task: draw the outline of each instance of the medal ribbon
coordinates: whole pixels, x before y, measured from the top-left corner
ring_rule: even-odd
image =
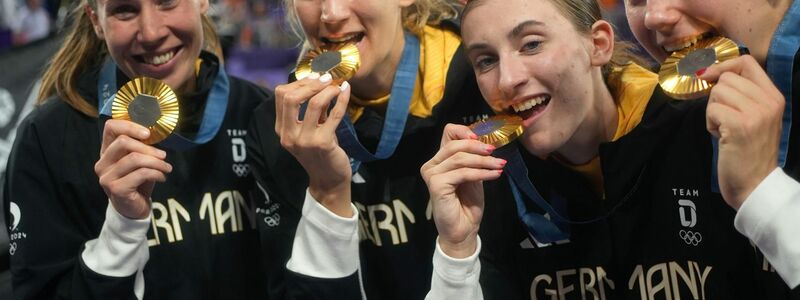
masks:
[[[509,179],[509,183],[516,205],[519,217],[530,234],[540,243],[552,243],[569,239],[570,233],[570,224],[582,225],[589,224],[608,218],[612,214],[628,200],[636,189],[646,168],[642,170],[633,189],[609,210],[604,214],[594,218],[585,220],[574,220],[566,218],[567,210],[567,201],[556,192],[552,190],[550,202],[544,199],[530,180],[527,167],[520,153],[517,144],[503,146],[496,150],[493,155],[507,160],[507,164],[504,168],[504,172]],[[544,211],[545,216],[529,209],[528,204],[535,206]]]
[[[528,176],[528,170],[515,143],[496,150],[495,156],[506,159],[508,163],[503,169],[509,179],[509,183],[516,204],[518,215],[529,233],[540,243],[551,243],[569,239],[570,231],[567,221],[558,211],[566,213],[566,201],[555,193],[552,193],[552,205],[544,199],[530,180]],[[549,217],[530,210],[527,203],[531,203],[547,213]]]
[[[175,132],[171,134],[164,140],[159,143],[159,145],[175,150],[186,150],[206,143],[212,139],[220,129],[223,120],[227,109],[229,97],[230,84],[229,79],[222,65],[220,65],[212,87],[209,94],[203,116],[198,133],[194,139],[190,139],[182,136]],[[108,58],[101,69],[100,77],[98,81],[98,98],[100,110],[100,116],[106,118],[111,118],[111,108],[117,91],[116,80],[116,74],[117,66],[112,59]]]
[[[775,33],[770,47],[768,51],[766,70],[772,80],[785,97],[786,103],[783,118],[783,129],[781,137],[779,153],[779,166],[784,167],[789,145],[789,139],[792,121],[792,92],[791,88],[793,63],[794,57],[800,47],[800,7],[800,1],[793,1],[791,6],[783,18]]]
[[[381,135],[375,154],[370,153],[358,140],[355,128],[347,115],[338,126],[336,132],[339,144],[349,156],[353,173],[357,172],[361,162],[368,162],[388,158],[395,152],[403,133],[407,119],[416,79],[420,56],[419,40],[411,33],[405,32],[404,37],[405,43],[401,59],[395,75]]]

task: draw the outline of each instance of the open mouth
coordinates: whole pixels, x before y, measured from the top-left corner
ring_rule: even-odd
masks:
[[[156,66],[162,65],[172,60],[177,53],[180,49],[180,47],[176,47],[168,51],[160,53],[145,54],[139,55],[134,55],[133,57],[137,62],[142,63],[148,64]]]
[[[323,42],[323,46],[335,44],[348,43],[358,43],[364,38],[365,34],[363,33],[353,33],[340,37],[336,38],[330,37],[322,37],[319,39]]]
[[[509,110],[513,110],[513,113],[519,116],[524,120],[529,118],[539,113],[545,109],[549,103],[551,99],[551,95],[540,95],[523,102],[512,104]]]
[[[695,45],[698,41],[718,35],[715,33],[710,31],[701,34],[689,37],[677,42],[671,43],[667,45],[662,46],[662,48],[665,52],[670,53],[684,49]]]

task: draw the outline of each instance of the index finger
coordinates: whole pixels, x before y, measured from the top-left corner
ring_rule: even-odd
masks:
[[[440,145],[441,148],[450,141],[454,140],[473,139],[478,139],[477,135],[468,127],[463,125],[453,124],[446,124],[443,134]]]
[[[744,55],[742,56],[716,64],[709,67],[698,77],[701,79],[712,82],[718,81],[721,75],[726,72],[731,72],[739,75],[753,82],[766,91],[770,91],[774,93],[780,93],[764,70],[752,56],[748,55]]]
[[[134,122],[125,120],[116,120],[112,119],[105,122],[104,126],[100,154],[104,153],[107,148],[118,136],[125,135],[138,140],[143,140],[149,137],[150,131],[146,128]]]

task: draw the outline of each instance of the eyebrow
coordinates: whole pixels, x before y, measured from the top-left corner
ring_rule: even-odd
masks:
[[[534,20],[528,20],[520,23],[513,28],[507,35],[509,39],[512,39],[520,36],[523,31],[527,28],[533,26],[542,26],[545,24],[541,22]]]
[[[509,39],[514,39],[521,35],[523,31],[529,27],[536,26],[544,26],[544,23],[536,20],[528,20],[520,23],[513,28],[507,35]],[[474,43],[476,44],[471,44],[466,47],[465,52],[468,54],[474,51],[487,49],[491,47],[486,43]]]

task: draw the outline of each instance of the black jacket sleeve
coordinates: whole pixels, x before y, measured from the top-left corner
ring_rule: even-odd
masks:
[[[80,257],[85,242],[98,236],[102,224],[93,224],[105,218],[92,214],[96,212],[102,214],[108,202],[97,183],[97,178],[70,178],[66,171],[76,171],[71,167],[84,157],[68,152],[74,144],[81,144],[82,136],[65,137],[63,133],[72,131],[78,122],[68,122],[64,111],[54,111],[52,105],[33,112],[20,126],[13,148],[9,157],[4,184],[3,199],[11,242],[10,259],[14,299],[135,299],[133,291],[134,277],[114,278],[95,273],[83,264]],[[95,161],[84,162],[91,167]],[[97,139],[99,132],[91,130]],[[85,121],[94,124],[88,116]]]
[[[301,217],[302,208],[308,183],[306,172],[293,156],[280,146],[280,140],[275,131],[275,101],[266,101],[257,108],[247,134],[248,154],[247,158],[257,182],[260,192],[256,197],[258,228],[261,239],[263,256],[267,264],[269,299],[361,299],[357,273],[343,278],[316,278],[292,272],[285,267],[291,255],[295,233]]]

